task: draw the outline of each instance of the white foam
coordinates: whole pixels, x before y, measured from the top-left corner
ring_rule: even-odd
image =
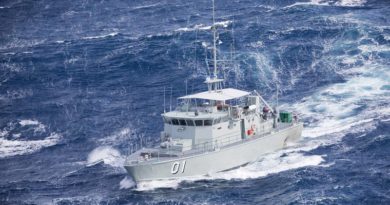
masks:
[[[366,2],[366,0],[339,0],[341,1],[337,1],[335,5],[342,6],[350,7],[354,7],[363,6]]]
[[[98,140],[102,145],[106,145],[111,146],[125,143],[126,142],[130,141],[130,136],[136,132],[131,129],[132,128],[126,127],[117,132],[116,132],[111,135]]]
[[[14,39],[13,41],[6,44],[0,46],[0,49],[4,49],[21,48],[32,47],[38,45],[39,45],[45,42],[45,40],[28,40],[18,39]]]
[[[328,120],[321,123],[321,126],[317,126],[312,128],[305,128],[302,134],[304,137],[315,138],[321,136],[339,132],[346,131],[355,126],[361,125],[373,121],[373,118],[369,119],[366,119],[357,121],[353,121],[351,122],[346,121]]]
[[[384,66],[378,64],[374,61],[366,60],[364,65],[339,72],[340,74],[344,75],[346,82],[334,84],[321,88],[315,93],[305,98],[300,102],[292,105],[293,109],[300,113],[302,117],[312,122],[305,127],[303,134],[304,137],[315,138],[326,135],[340,133],[351,132],[352,128],[356,129],[360,126],[367,124],[372,124],[373,120],[385,115],[385,111],[379,109],[384,102],[388,102],[389,98],[389,91],[382,89],[384,85],[388,85],[388,80],[390,77],[390,70]],[[369,46],[362,52],[368,54],[375,52],[376,49]],[[348,62],[348,56],[342,56],[346,58]]]
[[[0,156],[1,158],[19,155],[29,154],[37,151],[43,148],[48,147],[55,145],[61,140],[62,136],[56,133],[52,133],[47,137],[42,140],[10,140],[2,138],[0,138]]]
[[[126,177],[125,178],[121,180],[119,184],[121,190],[122,189],[127,189],[135,187],[136,183],[130,178]]]
[[[135,10],[140,9],[150,8],[160,5],[160,3],[154,3],[156,4],[144,5],[133,7],[131,8]]]
[[[388,41],[390,41],[390,35],[384,35],[384,39]]]
[[[39,125],[40,124],[39,121],[27,119],[28,120],[20,120],[19,123],[21,126],[35,125]]]
[[[198,30],[209,30],[213,27],[211,26],[206,26],[202,24],[198,24],[196,25],[188,28],[188,27],[181,28],[174,30],[177,32],[188,32]],[[215,22],[214,26],[218,26],[226,28],[227,27],[233,22],[229,20],[226,21],[216,22]]]
[[[355,63],[356,63],[357,59],[349,58],[344,58],[342,61],[343,64],[346,64],[351,65]]]
[[[189,179],[180,179],[175,180],[157,180],[153,181],[141,182],[137,183],[135,190],[140,191],[149,191],[154,190],[160,188],[168,188],[177,189],[180,183]]]
[[[15,138],[20,138],[21,137],[21,133],[15,133],[17,134],[13,134],[12,137]]]
[[[102,146],[96,148],[89,153],[87,160],[87,166],[92,166],[100,162],[102,162],[113,167],[119,167],[123,168],[123,165],[125,160],[123,156],[121,155],[119,151],[110,146]]]
[[[283,7],[284,8],[289,8],[297,6],[306,5],[326,6],[331,6],[336,5],[334,6],[352,7],[358,7],[363,6],[366,2],[366,0],[339,0],[335,2],[334,0],[328,1],[330,0],[310,0],[312,1],[304,2],[297,2],[293,4]]]
[[[284,171],[310,166],[315,166],[321,164],[324,160],[322,157],[317,155],[305,156],[299,153],[292,153],[284,157],[280,157],[279,153],[274,153],[276,154],[271,154],[265,157],[260,161],[255,163],[229,172],[225,172],[219,173],[213,176],[213,178],[219,178],[228,180],[235,179],[250,179],[263,177],[267,176],[271,174],[279,173]]]
[[[19,123],[22,127],[29,126],[30,126],[34,127],[34,131],[37,132],[42,132],[46,131],[46,126],[40,122],[36,120],[26,119],[24,120],[20,120]]]
[[[0,131],[0,137],[3,137],[8,135],[9,131],[5,129],[4,129]]]
[[[105,34],[106,35],[92,36],[84,37],[81,39],[88,39],[86,40],[97,39],[109,37],[112,37],[118,35],[118,32],[111,32],[113,33]]]
[[[308,2],[297,2],[293,4],[283,7],[284,8],[291,8],[297,6],[306,5],[310,5],[325,6],[329,6],[329,2],[322,0],[312,0]]]

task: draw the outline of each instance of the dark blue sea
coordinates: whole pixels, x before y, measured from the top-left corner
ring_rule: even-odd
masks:
[[[176,106],[178,96],[207,89],[203,83],[210,70],[205,61],[211,58],[212,35],[210,30],[212,23],[211,1],[161,0],[81,0],[67,1],[31,0],[0,0],[0,204],[241,204],[390,204],[390,0],[232,0],[216,0],[216,22],[218,26],[218,57],[226,60],[220,67],[220,72],[226,80],[225,87],[258,91],[274,105],[278,94],[280,108],[296,111],[305,125],[302,139],[284,149],[260,157],[259,161],[241,168],[196,179],[144,183],[137,186],[122,166],[127,154],[141,147],[152,147],[159,144],[159,132],[164,128],[160,114],[164,109],[164,87],[166,91],[166,109]]]

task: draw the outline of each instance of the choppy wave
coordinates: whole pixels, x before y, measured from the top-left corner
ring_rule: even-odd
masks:
[[[283,7],[286,8],[291,8],[296,6],[307,5],[325,6],[329,6],[329,2],[325,0],[312,0],[308,2],[297,2],[290,5]]]
[[[324,6],[334,6],[353,7],[359,7],[364,5],[367,1],[365,0],[310,0],[312,1],[304,2],[297,2],[290,5],[283,7],[285,8],[289,8],[297,6],[305,5]]]
[[[127,127],[118,131],[113,133],[113,134],[103,138],[99,139],[100,144],[105,145],[112,146],[119,145],[129,142],[134,135],[136,135],[136,130],[133,128]]]
[[[37,120],[29,119],[24,119],[16,123],[10,122],[7,127],[3,128],[0,132],[0,158],[11,157],[11,156],[22,155],[30,154],[38,151],[44,148],[52,146],[57,144],[62,140],[62,135],[55,132],[47,132],[46,126],[42,123]],[[32,136],[28,135],[38,134],[42,136],[47,136],[42,139],[33,139],[29,140]],[[28,132],[30,129],[34,133]]]
[[[136,186],[135,182],[130,178],[126,177],[125,178],[121,180],[119,185],[120,189],[127,189],[135,187]]]
[[[87,161],[87,166],[92,166],[98,163],[102,162],[105,164],[112,166],[112,167],[123,168],[124,163],[125,159],[120,153],[118,150],[112,147],[108,146],[100,146],[91,151],[88,156]]]
[[[2,138],[0,138],[0,158],[8,157],[12,156],[30,154],[38,151],[46,147],[49,147],[55,145],[61,140],[62,136],[56,133],[52,133],[47,137],[41,140],[10,140]]]
[[[119,33],[117,32],[114,32],[106,34],[95,36],[89,36],[81,38],[83,39],[88,39],[86,40],[96,39],[100,39],[104,38],[117,36]]]
[[[347,6],[351,7],[362,6],[368,1],[365,0],[339,0],[338,2],[337,0],[335,4],[341,6]]]
[[[157,3],[153,4],[143,5],[132,7],[132,9],[137,10],[142,9],[146,9],[155,7],[161,5],[160,3]]]
[[[202,24],[198,24],[192,27],[189,27],[179,28],[174,31],[179,32],[187,32],[199,30],[209,30],[213,27],[210,25],[211,26],[207,26]],[[232,22],[231,20],[228,20],[226,21],[215,22],[214,26],[221,27],[225,28],[229,26]]]

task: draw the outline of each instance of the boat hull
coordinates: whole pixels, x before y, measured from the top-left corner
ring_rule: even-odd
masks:
[[[288,141],[296,141],[300,138],[303,128],[303,123],[298,123],[286,128],[261,136],[246,140],[241,143],[226,147],[213,151],[206,152],[199,154],[174,158],[167,160],[152,161],[143,163],[133,164],[126,163],[125,167],[127,171],[137,183],[144,181],[161,180],[174,179],[186,177],[195,177],[228,170],[244,165],[257,160],[261,155],[275,151],[283,148]]]

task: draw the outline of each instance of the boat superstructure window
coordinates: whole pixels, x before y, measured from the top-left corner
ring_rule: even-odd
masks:
[[[179,123],[180,125],[185,126],[186,124],[186,120],[182,119],[179,119]]]
[[[179,125],[179,120],[177,119],[172,119],[172,124],[175,125]]]
[[[213,121],[211,120],[204,120],[204,126],[211,126]]]
[[[188,126],[195,126],[194,121],[192,120],[186,120]]]
[[[171,124],[172,124],[171,119],[169,118],[163,117],[164,123]]]
[[[197,120],[184,119],[168,118],[165,117],[163,118],[165,123],[174,125],[185,126],[211,126],[219,123],[228,121],[229,120],[228,116],[225,116],[225,117],[213,119]]]
[[[195,125],[198,126],[203,126],[203,120],[195,120]]]

